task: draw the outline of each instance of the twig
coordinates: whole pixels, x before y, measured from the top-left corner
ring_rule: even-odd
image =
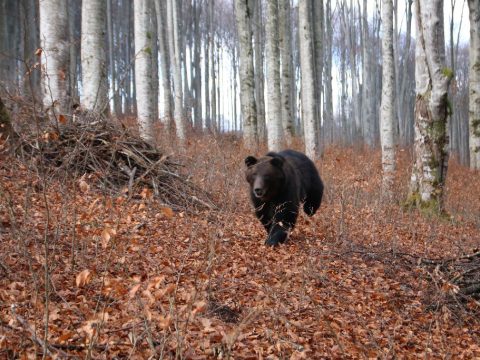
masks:
[[[28,323],[23,317],[16,313],[15,308],[16,310],[15,304],[11,304],[11,312],[14,317],[22,326],[25,329],[30,333],[31,340],[39,345],[48,355],[53,356],[52,351],[57,351],[58,355],[68,359],[68,354],[61,350],[56,348],[47,342],[37,337],[35,332]]]

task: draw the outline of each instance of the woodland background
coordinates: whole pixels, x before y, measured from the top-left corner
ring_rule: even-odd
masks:
[[[78,358],[273,359],[426,357],[431,358],[480,358],[480,183],[477,163],[480,116],[479,0],[424,1],[280,0],[133,0],[0,0],[0,358]],[[307,153],[315,162],[326,186],[323,204],[313,219],[302,215],[287,244],[274,249],[264,247],[265,233],[249,205],[243,158],[288,146]],[[471,37],[460,36],[468,24]]]

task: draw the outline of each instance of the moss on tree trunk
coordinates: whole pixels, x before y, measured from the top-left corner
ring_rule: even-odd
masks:
[[[442,116],[435,120],[429,107],[431,92],[429,91],[422,95],[417,95],[415,110],[415,121],[416,133],[418,138],[415,144],[415,151],[416,157],[412,177],[410,192],[405,204],[407,207],[415,207],[427,214],[444,214],[443,193],[447,170],[448,156],[447,147],[448,143],[447,128],[447,121],[449,113],[447,96],[441,102],[442,112]]]
[[[9,138],[10,138],[15,135],[14,134],[13,128],[11,124],[11,120],[8,112],[1,98],[0,99],[0,142],[2,142]]]

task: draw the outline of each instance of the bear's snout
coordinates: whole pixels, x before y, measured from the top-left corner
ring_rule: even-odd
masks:
[[[255,188],[254,191],[255,196],[258,198],[262,198],[265,194],[265,190],[261,188]]]

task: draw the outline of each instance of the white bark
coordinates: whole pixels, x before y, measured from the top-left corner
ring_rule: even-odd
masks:
[[[178,139],[181,146],[184,146],[186,139],[186,133],[183,110],[183,95],[181,73],[181,64],[178,32],[177,11],[177,7],[176,0],[168,0],[167,3],[168,32],[170,61],[171,67],[173,73],[174,91],[174,118],[175,122],[177,139]]]
[[[107,0],[107,7],[106,11],[108,40],[108,53],[109,71],[110,87],[113,94],[112,101],[111,113],[114,118],[121,114],[121,100],[119,95],[118,82],[116,68],[116,63],[114,55],[114,37],[114,31],[112,15],[112,0]]]
[[[314,82],[315,78],[313,68],[313,52],[312,35],[311,12],[310,0],[299,0],[298,4],[299,40],[300,58],[301,80],[301,95],[302,115],[304,127],[304,132],[305,148],[307,156],[313,160],[317,158],[319,153],[317,130],[317,120],[315,104],[315,86]]]
[[[391,193],[392,189],[395,166],[394,129],[394,108],[395,104],[394,99],[394,70],[393,31],[393,4],[392,0],[382,0],[382,59],[383,63],[382,78],[382,93],[380,113],[380,134],[382,154],[383,182],[384,189],[387,193]]]
[[[322,135],[326,143],[333,141],[333,126],[334,128],[333,120],[333,100],[332,77],[333,51],[333,37],[332,14],[332,7],[331,0],[326,0],[325,27],[325,54],[324,73],[325,71],[324,80],[324,114],[323,118],[324,122]]]
[[[281,151],[283,144],[283,133],[281,109],[280,78],[279,50],[278,43],[278,11],[277,0],[267,0],[266,23],[266,88],[267,86],[266,117],[268,148],[271,151]]]
[[[415,130],[414,155],[415,159],[413,165],[410,188],[410,196],[417,206],[425,207],[433,211],[443,211],[443,187],[446,177],[448,158],[448,139],[446,129],[448,114],[448,87],[453,74],[445,65],[444,25],[443,12],[443,0],[418,0],[416,4],[416,16],[417,30],[415,75],[416,79]]]
[[[239,42],[240,70],[239,68],[240,88],[240,94],[241,110],[243,117],[243,138],[246,147],[250,149],[256,149],[258,143],[256,111],[254,73],[253,56],[251,19],[247,6],[247,0],[235,0],[235,13],[238,32]]]
[[[318,125],[319,129],[322,115],[322,103],[324,99],[323,80],[324,63],[325,45],[325,28],[324,5],[324,0],[313,0],[313,15],[315,20],[312,25],[313,41],[314,55],[315,83],[316,109],[318,118]]]
[[[69,74],[68,63],[69,51],[67,39],[68,31],[68,23],[67,2],[63,0],[41,0],[39,4],[40,28],[40,40],[42,51],[42,56],[41,58],[42,68],[43,105],[52,121],[58,121],[58,115],[67,113],[68,101],[68,72]]]
[[[292,94],[291,87],[292,67],[293,69],[291,54],[292,54],[291,33],[292,33],[290,17],[290,0],[278,0],[279,14],[279,42],[281,61],[281,99],[282,123],[286,141],[288,145],[291,145],[295,131],[294,130],[294,126],[293,115],[291,109],[292,102],[291,99]]]
[[[374,145],[374,115],[373,104],[374,100],[373,81],[374,75],[372,69],[372,52],[373,40],[371,42],[368,21],[367,0],[363,0],[362,29],[362,37],[363,41],[362,48],[362,108],[363,134],[368,146],[373,147]]]
[[[83,0],[82,5],[82,22],[81,45],[82,85],[82,96],[81,103],[86,109],[98,112],[105,112],[108,108],[108,89],[106,59],[105,46],[106,14],[106,4],[104,0]]]
[[[470,25],[470,54],[469,83],[469,137],[470,159],[470,167],[473,169],[480,169],[480,0],[468,0]]]
[[[170,69],[168,45],[165,39],[166,24],[165,8],[162,2],[164,0],[155,0],[155,12],[157,16],[157,26],[158,46],[160,54],[160,72],[162,76],[162,88],[163,94],[162,103],[163,113],[162,120],[170,127],[172,115],[172,93],[170,79]]]
[[[265,87],[264,84],[265,83],[264,70],[264,50],[263,43],[264,45],[263,26],[262,5],[261,1],[256,1],[252,4],[251,0],[248,3],[251,8],[251,12],[253,13],[253,21],[252,26],[254,34],[254,49],[255,83],[255,95],[257,114],[257,130],[260,143],[266,141],[265,103],[264,94]]]
[[[152,37],[150,30],[150,11],[149,0],[134,0],[134,21],[135,55],[135,82],[136,92],[137,114],[140,136],[146,141],[153,144],[154,142],[153,124],[154,112],[154,101],[153,97],[154,91],[153,87],[152,66],[152,52],[153,50]]]

